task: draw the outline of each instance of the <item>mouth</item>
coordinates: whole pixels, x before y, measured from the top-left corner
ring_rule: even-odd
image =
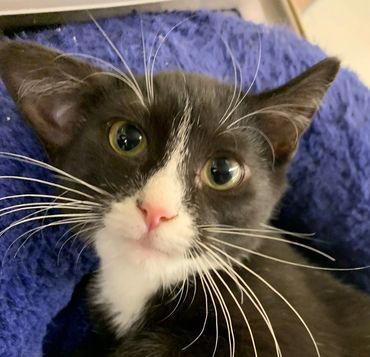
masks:
[[[151,254],[157,255],[163,257],[172,258],[174,255],[169,252],[162,249],[155,244],[155,237],[154,237],[149,233],[145,233],[137,240],[132,243],[141,251],[153,255]]]

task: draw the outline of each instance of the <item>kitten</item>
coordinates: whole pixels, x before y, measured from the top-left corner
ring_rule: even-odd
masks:
[[[292,265],[310,265],[286,241],[266,225],[286,187],[286,171],[300,137],[306,129],[339,68],[338,60],[331,58],[325,59],[283,86],[260,94],[238,94],[233,87],[204,76],[178,72],[157,74],[153,78],[131,77],[115,71],[109,73],[94,66],[31,43],[10,41],[0,47],[0,74],[10,93],[46,148],[51,161],[69,179],[60,181],[70,190],[63,196],[76,206],[65,206],[64,213],[86,213],[86,223],[100,262],[99,270],[89,288],[94,328],[91,338],[76,352],[76,356],[122,357],[151,356],[238,356],[337,357],[370,355],[370,298],[321,271]],[[85,232],[80,239],[88,239]]]

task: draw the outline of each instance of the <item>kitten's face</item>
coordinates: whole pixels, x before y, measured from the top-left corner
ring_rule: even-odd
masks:
[[[296,147],[298,138],[307,126],[319,102],[336,74],[338,63],[328,59],[282,88],[256,96],[247,96],[239,103],[233,98],[234,88],[202,76],[179,73],[160,74],[154,77],[154,101],[148,101],[145,96],[146,84],[144,77],[137,79],[144,97],[137,96],[123,81],[99,73],[99,69],[65,57],[55,60],[58,54],[34,45],[13,42],[0,49],[0,62],[3,79],[13,96],[20,102],[21,108],[45,144],[55,165],[69,173],[105,191],[109,195],[100,195],[71,182],[67,185],[94,195],[95,200],[101,204],[99,226],[94,234],[95,247],[102,261],[117,261],[138,265],[154,274],[191,265],[195,256],[202,256],[205,247],[218,246],[217,239],[255,250],[257,243],[256,239],[222,234],[205,230],[205,226],[226,225],[241,228],[257,229],[268,220],[284,188],[286,167]],[[10,59],[20,52],[28,51],[27,59],[15,68]],[[226,252],[237,255],[229,246],[223,246]],[[69,81],[62,77],[68,73]]]
[[[257,228],[268,219],[282,189],[281,169],[272,172],[270,154],[257,132],[248,128],[228,130],[226,125],[219,124],[232,95],[232,89],[207,78],[171,73],[156,76],[154,80],[155,90],[155,101],[145,110],[134,95],[117,81],[105,91],[110,95],[102,96],[96,103],[89,102],[85,109],[86,121],[81,125],[73,140],[55,157],[59,167],[68,172],[106,190],[114,197],[108,201],[102,219],[102,227],[96,238],[97,251],[109,249],[112,256],[119,255],[145,265],[173,259],[183,260],[191,250],[198,246],[197,240],[204,241],[206,233],[199,227],[206,225],[229,225],[239,227]],[[255,246],[252,239],[233,237],[229,241],[247,246]],[[246,114],[245,103],[231,117],[227,124]],[[218,237],[217,232],[210,236]],[[250,111],[254,104],[250,102]]]

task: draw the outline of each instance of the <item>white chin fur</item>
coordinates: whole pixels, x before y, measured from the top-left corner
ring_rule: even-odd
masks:
[[[112,323],[118,336],[123,335],[140,317],[147,302],[159,289],[169,287],[174,284],[181,282],[196,271],[196,262],[185,255],[186,251],[191,247],[196,236],[190,216],[185,212],[180,212],[176,218],[161,225],[157,230],[153,238],[155,249],[144,248],[139,243],[140,238],[147,230],[142,214],[136,206],[136,200],[133,196],[122,201],[113,203],[110,211],[105,215],[104,226],[95,236],[95,247],[100,260],[100,267],[97,284],[97,293],[95,297],[95,303],[105,305],[110,314]]]

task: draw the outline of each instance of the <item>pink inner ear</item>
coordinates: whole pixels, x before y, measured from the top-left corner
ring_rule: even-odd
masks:
[[[58,126],[62,128],[66,126],[71,119],[69,114],[68,112],[72,110],[74,106],[73,104],[69,103],[64,103],[54,109],[54,113],[51,113],[52,116],[54,121]]]
[[[74,125],[78,119],[78,113],[75,112],[76,104],[69,102],[61,102],[52,98],[51,96],[47,96],[34,101],[30,99],[26,99],[22,101],[22,108],[28,121],[48,148],[53,148],[60,147],[66,144],[70,139],[72,135]]]

